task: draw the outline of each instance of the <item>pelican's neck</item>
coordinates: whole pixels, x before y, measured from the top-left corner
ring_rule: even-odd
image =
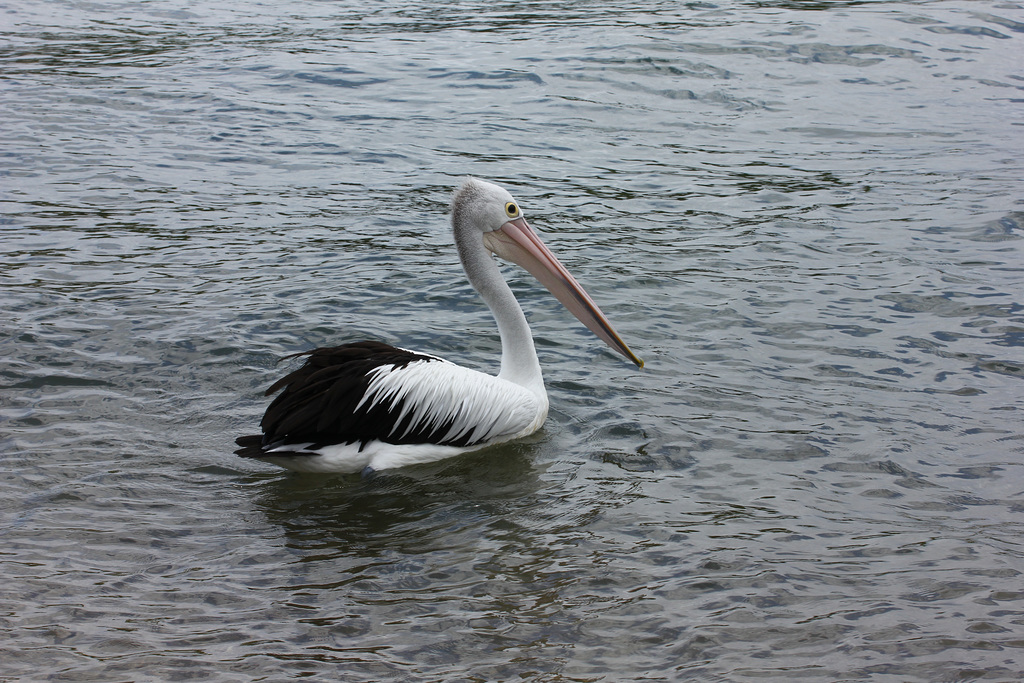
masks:
[[[458,220],[453,220],[455,239],[461,261],[470,282],[491,310],[498,326],[502,348],[501,368],[498,376],[528,389],[541,396],[546,396],[542,374],[532,335],[525,316],[513,293],[502,276],[495,260],[483,244],[483,233],[473,226],[461,225]]]

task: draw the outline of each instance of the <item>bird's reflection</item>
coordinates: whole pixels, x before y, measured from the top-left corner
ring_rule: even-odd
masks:
[[[484,522],[509,510],[534,504],[545,484],[541,476],[547,465],[536,463],[536,446],[528,442],[504,445],[451,460],[377,473],[369,477],[354,475],[325,478],[314,475],[279,475],[269,478],[260,475],[252,480],[259,492],[253,503],[270,521],[282,528],[292,544],[302,547],[337,545],[339,550],[360,548],[359,552],[371,554],[385,548],[391,552],[404,546],[409,552],[422,552],[434,536],[440,541],[453,530]]]

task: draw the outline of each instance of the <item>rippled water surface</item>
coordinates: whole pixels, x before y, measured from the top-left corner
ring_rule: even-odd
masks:
[[[1024,6],[1013,1],[587,3],[99,2],[20,0],[0,17],[0,244],[0,463],[0,680],[685,681],[1012,681],[1024,678],[1024,300]],[[639,372],[593,337],[522,271],[506,268],[536,334],[553,406],[546,429],[520,444],[370,478],[291,475],[232,455],[234,437],[254,430],[286,353],[371,337],[493,369],[500,348],[492,319],[463,278],[445,223],[448,192],[468,173],[503,183],[648,365]]]

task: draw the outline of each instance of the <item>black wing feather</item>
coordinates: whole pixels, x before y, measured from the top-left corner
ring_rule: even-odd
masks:
[[[283,389],[268,408],[261,422],[262,436],[244,436],[235,441],[241,447],[235,453],[244,457],[263,457],[268,449],[287,444],[311,444],[310,450],[327,445],[358,442],[362,446],[374,439],[396,444],[437,443],[459,446],[472,445],[467,437],[444,441],[443,436],[452,425],[438,425],[432,428],[421,427],[401,436],[414,417],[408,414],[396,428],[397,417],[402,405],[391,406],[378,404],[357,407],[368,389],[373,369],[386,365],[401,368],[415,362],[444,362],[437,358],[401,349],[379,342],[365,341],[300,353],[289,357],[306,356],[304,364],[273,384],[265,394],[270,395]],[[290,455],[283,451],[274,455]]]

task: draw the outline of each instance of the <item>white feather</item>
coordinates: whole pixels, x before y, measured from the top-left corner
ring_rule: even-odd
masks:
[[[402,367],[386,365],[374,369],[366,392],[359,403],[359,409],[368,403],[382,403],[391,407],[402,405],[390,437],[400,438],[411,430],[420,428],[435,429],[451,421],[451,426],[442,439],[447,441],[465,438],[472,443],[506,439],[532,432],[542,424],[547,412],[547,398],[513,383],[441,360],[426,362],[414,362]],[[410,417],[409,424],[401,434],[395,432],[406,416]]]

